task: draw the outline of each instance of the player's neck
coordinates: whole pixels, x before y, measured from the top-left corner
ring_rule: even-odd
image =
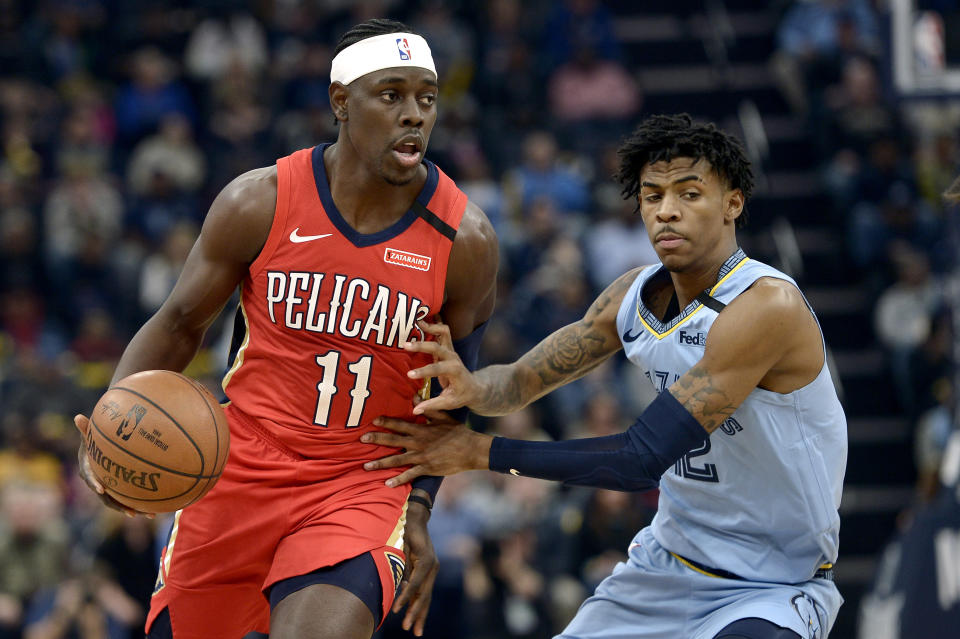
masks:
[[[357,231],[364,234],[374,233],[390,226],[407,212],[422,189],[425,181],[425,173],[406,185],[391,185],[381,176],[371,173],[368,167],[345,145],[338,143],[326,148],[324,155],[324,164],[332,198],[343,219]]]
[[[712,288],[717,282],[719,272],[725,262],[739,249],[735,242],[731,248],[719,250],[709,259],[707,259],[682,271],[669,271],[678,300],[679,307],[683,308],[696,298],[702,291]]]

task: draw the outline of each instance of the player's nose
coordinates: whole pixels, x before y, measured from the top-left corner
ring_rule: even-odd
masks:
[[[680,213],[679,200],[675,197],[669,194],[665,194],[660,202],[656,212],[657,219],[664,222],[679,219]]]
[[[406,128],[415,127],[422,127],[424,123],[425,119],[422,106],[415,96],[411,96],[403,101],[403,107],[400,112],[400,125]]]

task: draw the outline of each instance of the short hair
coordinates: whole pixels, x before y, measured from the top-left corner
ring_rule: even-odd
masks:
[[[733,136],[721,130],[714,123],[694,122],[688,113],[671,115],[655,115],[645,119],[623,143],[618,150],[621,165],[615,177],[623,187],[622,194],[625,199],[635,199],[640,192],[639,175],[644,166],[661,161],[668,162],[677,157],[689,157],[695,160],[707,159],[715,172],[733,189],[740,189],[746,202],[752,194],[754,182],[751,166],[741,143]],[[746,210],[736,220],[736,229],[746,225]]]
[[[364,39],[380,35],[392,33],[415,33],[408,26],[401,22],[384,18],[374,18],[358,24],[353,27],[343,34],[337,44],[334,53],[336,55],[349,46]]]

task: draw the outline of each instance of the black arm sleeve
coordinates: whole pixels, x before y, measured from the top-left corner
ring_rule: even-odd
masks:
[[[702,444],[709,434],[669,392],[663,391],[627,431],[613,436],[549,442],[526,441],[496,437],[491,445],[489,467],[495,471],[559,481],[572,485],[588,486],[625,491],[641,491],[656,487],[662,474],[683,455]]]

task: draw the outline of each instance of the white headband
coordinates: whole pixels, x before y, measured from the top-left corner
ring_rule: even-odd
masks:
[[[385,34],[363,39],[345,48],[333,58],[331,69],[331,82],[338,82],[347,85],[362,76],[375,71],[395,67],[419,67],[437,73],[428,44],[420,35],[402,32]]]

